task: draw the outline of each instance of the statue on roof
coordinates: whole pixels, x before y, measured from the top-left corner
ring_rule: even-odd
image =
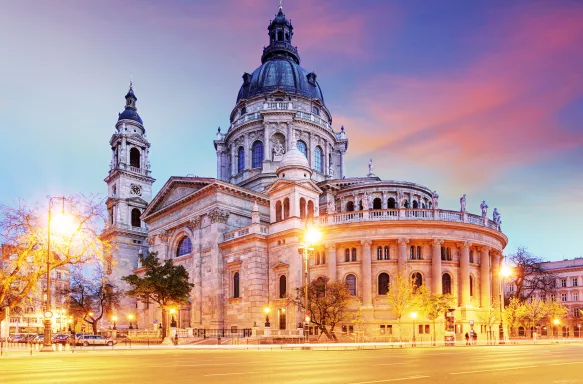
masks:
[[[462,212],[466,212],[466,194],[463,194],[461,198],[460,196],[460,211]]]
[[[434,209],[438,209],[438,202],[439,196],[435,190],[432,193],[432,208]]]
[[[372,158],[370,158],[368,165],[368,171],[369,171],[367,176],[372,176],[374,175],[373,170],[374,169],[373,162]]]
[[[484,199],[480,205],[481,210],[482,214],[482,217],[487,217],[487,212],[488,206],[485,201]]]
[[[498,226],[501,225],[501,216],[498,211],[497,208],[494,208],[493,213],[493,220]]]

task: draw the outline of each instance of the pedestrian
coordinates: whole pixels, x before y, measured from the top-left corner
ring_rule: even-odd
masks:
[[[467,331],[465,334],[466,345],[469,345],[469,335]]]
[[[477,343],[477,332],[474,332],[473,337],[473,344],[476,345]]]

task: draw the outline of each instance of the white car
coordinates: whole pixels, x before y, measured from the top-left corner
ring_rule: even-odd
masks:
[[[83,335],[79,337],[78,337],[75,344],[80,345],[88,346],[91,345],[107,345],[111,346],[114,344],[113,340],[109,339],[106,338],[100,335]]]

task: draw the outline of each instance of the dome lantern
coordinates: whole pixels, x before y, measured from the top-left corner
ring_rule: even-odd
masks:
[[[129,89],[126,95],[125,94],[126,103],[124,111],[118,115],[118,121],[123,120],[132,120],[139,123],[139,124],[143,124],[142,120],[138,114],[136,104],[137,98],[133,90],[133,83],[130,79],[130,84]]]

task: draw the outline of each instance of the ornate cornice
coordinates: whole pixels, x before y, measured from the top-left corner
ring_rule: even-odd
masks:
[[[211,221],[211,223],[226,223],[230,214],[229,210],[225,210],[218,208],[216,208],[211,211],[208,215]]]
[[[201,225],[201,221],[202,221],[200,216],[198,216],[194,218],[187,222],[186,222],[185,226],[192,232],[193,232],[197,229],[199,229]]]

